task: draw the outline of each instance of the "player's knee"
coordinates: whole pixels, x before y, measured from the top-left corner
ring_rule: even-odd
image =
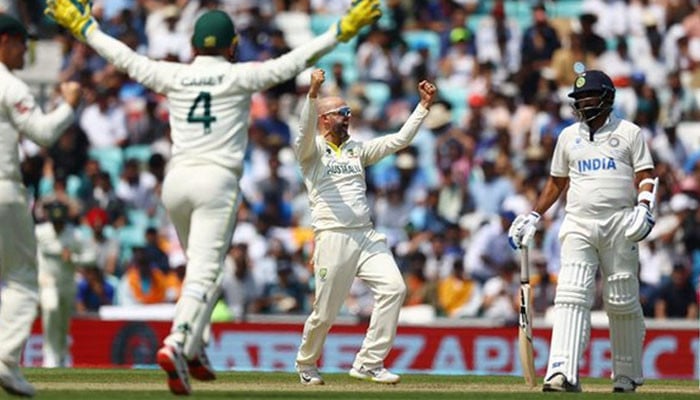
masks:
[[[386,288],[385,295],[392,299],[396,299],[396,301],[402,302],[406,295],[407,291],[406,285],[402,279],[400,280],[395,280],[388,284]]]
[[[618,315],[633,314],[637,313],[641,310],[641,306],[639,302],[639,285],[635,276],[630,273],[617,273],[608,277],[605,287],[605,294],[603,298],[606,310],[610,314]]]
[[[555,304],[560,305],[565,305],[576,306],[588,309],[592,306],[594,295],[594,290],[592,277],[595,270],[595,266],[588,264],[577,262],[572,263],[567,263],[563,265],[560,273],[560,279],[557,288],[555,299]]]

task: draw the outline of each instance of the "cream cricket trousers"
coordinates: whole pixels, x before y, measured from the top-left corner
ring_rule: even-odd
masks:
[[[37,271],[37,248],[33,221],[29,213],[24,187],[20,183],[9,181],[0,181],[0,251],[0,279],[3,285],[0,289],[0,360],[10,365],[19,365],[21,352],[30,334],[30,330],[37,313],[38,294]]]
[[[74,278],[75,270],[67,266],[62,266],[66,271],[45,271],[41,265],[39,271],[39,301],[41,305],[41,323],[44,339],[42,350],[43,359],[42,366],[46,368],[67,367],[68,355],[68,336],[70,328],[70,322],[75,306],[76,283]]]
[[[316,367],[321,354],[326,337],[342,305],[346,299],[353,281],[356,276],[364,281],[372,291],[374,298],[374,306],[366,336],[352,366],[358,368],[363,367],[370,368],[381,367],[393,344],[395,337],[399,312],[404,300],[406,289],[403,278],[387,245],[385,237],[370,228],[361,229],[321,231],[315,237],[314,272],[316,288],[312,313],[305,322],[302,338],[296,360],[296,366],[298,370]]]
[[[181,166],[169,171],[164,181],[162,199],[187,257],[187,267],[180,298],[177,303],[171,333],[164,342],[171,345],[182,345],[186,358],[193,358],[204,344],[203,336],[208,328],[212,311],[220,289],[220,277],[224,258],[229,249],[234,231],[239,198],[238,179],[234,172],[216,165],[205,166]]]
[[[600,266],[603,284],[603,302],[609,319],[613,378],[619,375],[626,376],[639,384],[643,382],[641,369],[642,345],[645,329],[639,297],[638,271],[639,265],[638,245],[625,238],[626,218],[632,210],[626,209],[596,219],[576,217],[568,214],[562,224],[559,235],[561,242],[561,263],[555,300],[555,312],[548,369],[546,379],[557,373],[563,373],[572,384],[578,381],[578,366],[590,334],[590,310],[595,294],[596,272]]]

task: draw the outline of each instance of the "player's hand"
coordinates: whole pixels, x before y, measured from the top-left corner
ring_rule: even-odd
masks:
[[[418,89],[420,97],[420,103],[424,108],[429,109],[432,104],[433,104],[435,97],[437,93],[437,89],[435,85],[423,79],[418,85]]]
[[[625,237],[629,240],[635,242],[639,242],[648,236],[655,224],[655,219],[647,204],[643,203],[639,203],[634,208],[626,222],[627,227],[625,231]]]
[[[71,32],[74,37],[84,42],[88,34],[97,27],[97,23],[91,13],[92,2],[89,0],[49,0],[43,13]]]
[[[72,81],[61,83],[60,88],[61,94],[64,100],[70,105],[74,108],[76,108],[80,102],[82,93],[81,85],[78,82]]]
[[[509,243],[513,249],[518,249],[524,247],[528,247],[533,239],[537,229],[537,225],[541,217],[539,213],[533,211],[526,215],[518,215],[511,225],[508,233]]]
[[[339,41],[346,42],[356,35],[360,29],[375,22],[381,17],[380,0],[354,0],[348,12],[338,21],[336,35]]]
[[[318,95],[320,88],[325,81],[325,71],[322,69],[317,69],[311,72],[311,77],[309,93],[309,97],[316,98]]]

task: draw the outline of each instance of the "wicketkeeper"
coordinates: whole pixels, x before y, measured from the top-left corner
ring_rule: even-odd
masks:
[[[639,126],[612,115],[615,91],[612,81],[603,71],[591,70],[579,74],[569,95],[573,100],[573,107],[579,121],[563,130],[556,143],[549,178],[531,213],[517,217],[511,226],[509,236],[514,247],[525,247],[531,242],[541,217],[566,189],[566,215],[559,233],[561,244],[561,264],[555,301],[555,314],[548,366],[543,391],[574,392],[581,391],[578,373],[579,360],[588,342],[590,331],[590,309],[594,300],[596,271],[600,268],[603,279],[603,300],[609,320],[613,362],[613,391],[618,392],[633,392],[642,382],[642,346],[645,330],[639,298],[638,268],[639,260],[637,243],[648,235],[655,223],[653,214],[658,178],[653,178],[653,161]]]

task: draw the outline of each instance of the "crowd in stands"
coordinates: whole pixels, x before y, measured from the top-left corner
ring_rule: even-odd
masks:
[[[483,317],[512,324],[517,318],[519,255],[508,246],[507,229],[517,214],[527,213],[548,175],[550,158],[560,130],[574,121],[566,96],[575,81],[574,61],[608,73],[616,85],[615,113],[639,125],[652,151],[659,182],[656,228],[640,245],[641,295],[645,316],[652,318],[697,318],[700,293],[700,4],[691,0],[598,0],[566,1],[386,0],[382,19],[371,29],[318,61],[329,77],[324,94],[342,95],[352,107],[351,136],[362,140],[398,130],[418,100],[415,83],[424,78],[437,83],[440,96],[413,145],[367,170],[367,185],[377,230],[385,234],[409,287],[405,310],[418,307],[449,318]],[[59,200],[68,206],[72,223],[83,233],[87,256],[77,256],[77,313],[95,312],[104,304],[131,305],[175,301],[187,261],[158,196],[169,157],[168,108],[162,97],[145,89],[39,15],[24,15],[45,40],[58,41],[63,52],[59,80],[79,80],[87,90],[77,123],[48,151],[26,143],[22,146],[24,181],[33,194],[36,220],[44,221],[43,205]],[[310,261],[313,245],[307,196],[290,144],[309,79],[309,72],[254,97],[237,229],[225,261],[222,298],[214,316],[219,320],[244,320],[249,313],[308,313],[313,302],[314,281]],[[194,19],[205,9],[217,7],[231,12],[240,38],[236,57],[243,62],[276,57],[329,27],[348,6],[351,0],[95,0],[93,10],[103,29],[149,57],[187,62],[191,57],[189,42]],[[562,198],[544,217],[531,254],[535,312],[542,316],[553,303],[559,254],[557,234],[565,206]],[[357,281],[342,313],[364,318],[371,314],[371,293]]]

